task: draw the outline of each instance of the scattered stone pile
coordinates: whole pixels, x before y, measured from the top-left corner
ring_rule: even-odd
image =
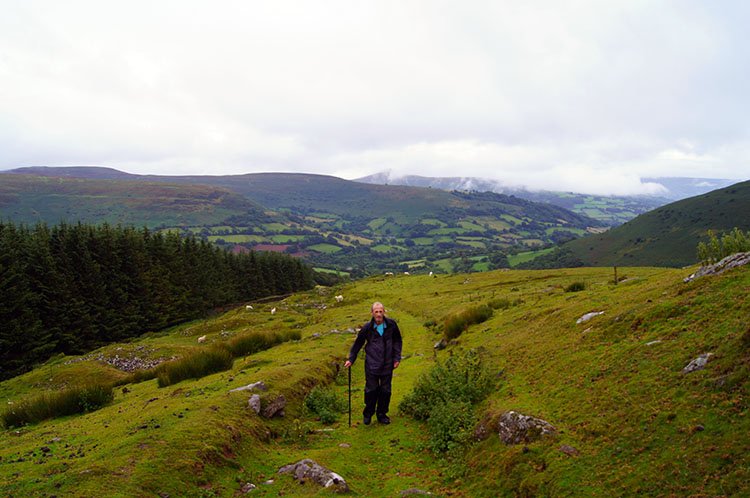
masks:
[[[308,481],[312,481],[322,487],[327,488],[336,493],[345,493],[350,490],[344,478],[309,459],[303,459],[298,462],[281,467],[278,471],[279,474],[291,474],[295,479],[301,483]]]
[[[144,346],[139,346],[135,348],[135,352],[123,352],[123,356],[117,353],[113,356],[107,356],[103,353],[92,353],[82,357],[69,360],[63,364],[68,365],[83,361],[101,361],[119,370],[129,373],[141,369],[145,370],[153,368],[162,362],[175,358],[163,358],[155,359],[145,358],[145,356],[157,350],[155,349],[149,349]],[[124,351],[123,348],[117,348],[116,351]]]

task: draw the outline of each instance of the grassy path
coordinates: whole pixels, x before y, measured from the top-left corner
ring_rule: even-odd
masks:
[[[328,491],[311,484],[301,485],[287,475],[275,476],[276,468],[308,457],[344,477],[356,496],[398,496],[400,492],[412,488],[419,488],[438,495],[445,491],[439,463],[430,452],[420,449],[426,438],[424,425],[398,413],[398,405],[405,395],[409,393],[417,377],[434,362],[432,348],[434,341],[432,334],[422,326],[421,316],[414,316],[408,309],[387,305],[388,315],[397,319],[405,337],[403,353],[404,360],[394,374],[390,415],[393,423],[386,426],[377,423],[374,418],[371,425],[365,426],[362,422],[364,376],[363,351],[352,369],[352,426],[348,427],[348,417],[344,413],[333,425],[324,425],[318,422],[313,425],[314,433],[299,441],[279,444],[262,454],[255,454],[242,462],[243,467],[254,469],[248,474],[258,482],[268,479],[275,479],[272,485],[260,485],[253,493],[258,496],[278,496],[278,492],[298,496],[331,495]],[[345,370],[333,386],[342,400],[349,396]],[[339,345],[342,357],[346,356],[355,336],[347,333]],[[354,316],[366,318],[367,304],[360,303],[355,306],[358,313]],[[384,295],[386,288],[380,288],[377,295]],[[387,296],[378,298],[387,301]]]

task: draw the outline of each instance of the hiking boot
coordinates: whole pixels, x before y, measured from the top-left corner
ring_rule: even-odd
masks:
[[[383,414],[378,414],[377,417],[378,421],[380,424],[387,425],[391,423],[391,421],[390,419],[387,415]]]
[[[370,425],[372,416],[366,416],[366,414],[363,418],[363,421],[364,425]]]

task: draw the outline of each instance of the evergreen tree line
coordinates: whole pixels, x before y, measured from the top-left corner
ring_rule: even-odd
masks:
[[[151,330],[158,330],[178,322],[199,317],[217,306],[312,288],[314,284],[312,268],[293,258],[272,252],[233,254],[195,237],[184,238],[175,233],[164,234],[130,227],[62,223],[51,228],[46,225],[28,226],[0,221],[0,380],[20,374],[57,353],[80,354],[105,344],[130,338]]]

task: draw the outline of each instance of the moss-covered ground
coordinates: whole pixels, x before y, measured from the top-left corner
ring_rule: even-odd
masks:
[[[3,496],[226,497],[238,495],[244,483],[258,485],[248,496],[328,496],[329,492],[275,473],[280,466],[308,457],[344,476],[356,496],[399,496],[400,491],[416,487],[441,496],[747,496],[750,479],[749,455],[750,316],[750,272],[745,268],[683,284],[689,269],[617,268],[627,279],[614,286],[611,270],[584,268],[548,271],[503,271],[464,275],[376,277],[335,288],[320,289],[281,300],[238,307],[210,319],[188,323],[123,344],[111,345],[84,357],[58,357],[24,375],[0,384],[0,398],[5,406],[45,389],[58,389],[93,377],[115,380],[127,375],[98,359],[132,354],[153,359],[170,358],[250,330],[300,329],[302,338],[235,361],[231,370],[159,389],[155,379],[118,388],[113,402],[98,411],[5,430],[0,433],[0,492]],[[477,347],[498,381],[498,389],[474,409],[477,422],[510,410],[542,418],[558,427],[558,435],[525,445],[505,446],[496,435],[471,445],[464,454],[447,459],[425,451],[426,426],[398,413],[398,404],[436,359]],[[340,397],[348,394],[346,373],[341,368],[357,330],[367,318],[373,300],[381,300],[404,333],[404,359],[393,378],[392,425],[361,424],[363,373],[361,360],[352,367],[352,427],[343,412],[333,425],[323,425],[304,405],[304,397],[316,385],[328,382]],[[440,339],[439,327],[424,325],[493,298],[507,298],[514,305],[473,326],[446,349],[436,353],[432,345]],[[289,402],[283,418],[263,419],[246,407],[250,393],[228,391],[261,380],[268,384],[263,403],[282,393]],[[708,352],[715,354],[703,370],[683,375],[682,370],[692,359]],[[564,292],[564,288],[577,280],[586,283],[583,292]],[[588,312],[604,312],[585,322],[575,323]],[[559,450],[564,444],[580,452],[572,457]]]

